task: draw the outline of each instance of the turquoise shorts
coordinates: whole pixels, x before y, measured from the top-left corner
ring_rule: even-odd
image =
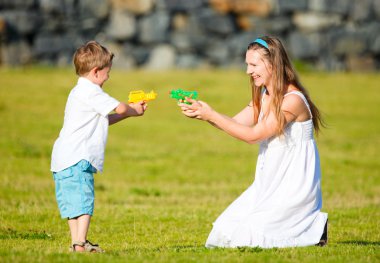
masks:
[[[53,172],[53,175],[55,183],[55,189],[56,197],[61,216],[63,218],[74,218],[85,214],[92,215],[94,208],[94,179],[93,174],[97,171],[87,160],[81,160],[76,164],[61,171],[57,172]]]

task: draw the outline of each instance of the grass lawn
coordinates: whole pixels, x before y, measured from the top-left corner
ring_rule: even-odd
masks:
[[[96,195],[95,212],[89,232],[89,239],[101,244],[107,254],[73,254],[68,252],[70,241],[67,223],[60,218],[54,195],[54,183],[49,171],[51,149],[62,125],[64,108],[69,91],[77,81],[72,69],[0,69],[0,262],[242,262],[380,262],[380,74],[353,74],[303,73],[300,78],[324,114],[328,126],[317,139],[322,165],[322,187],[324,202],[323,211],[329,213],[329,243],[327,247],[315,247],[276,249],[246,248],[205,250],[204,244],[215,219],[230,203],[252,183],[259,146],[245,144],[202,122],[185,118],[168,94],[169,90],[179,88],[198,91],[201,99],[207,101],[217,110],[232,116],[248,103],[250,95],[248,80],[243,71],[210,70],[206,71],[134,72],[112,71],[110,80],[105,84],[105,90],[114,97],[126,101],[129,91],[141,89],[147,91],[154,89],[158,94],[156,101],[150,102],[145,117],[132,118],[110,127],[106,153],[104,174],[95,175]]]

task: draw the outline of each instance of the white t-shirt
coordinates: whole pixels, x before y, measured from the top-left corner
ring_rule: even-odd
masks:
[[[93,83],[86,78],[80,77],[77,84],[72,90],[69,95],[66,106],[63,127],[53,147],[51,166],[51,171],[58,172],[71,166],[83,159],[89,161],[98,171],[103,172],[104,153],[108,134],[108,114],[118,106],[120,102],[107,94],[103,90],[100,86]]]

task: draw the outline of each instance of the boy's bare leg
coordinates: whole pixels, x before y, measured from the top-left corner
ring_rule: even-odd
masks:
[[[76,242],[74,241],[79,241],[77,240],[78,224],[77,218],[71,218],[73,219],[68,219],[68,222],[70,230],[72,243]]]
[[[78,217],[73,219],[69,219],[68,222],[71,234],[72,243],[79,241],[82,242],[86,242],[87,238],[87,234],[89,227],[91,216],[89,215],[82,215]],[[75,251],[84,251],[84,247],[76,246],[75,247]]]
[[[84,215],[82,215],[77,218],[78,222],[77,236],[77,240],[82,242],[86,242],[87,238],[87,235],[90,223],[91,216],[86,214]]]
[[[70,230],[71,236],[72,244],[75,242],[79,241],[78,238],[78,218],[71,218],[73,219],[68,219],[68,222]],[[76,245],[73,249],[76,251],[84,251],[84,248],[77,246]]]

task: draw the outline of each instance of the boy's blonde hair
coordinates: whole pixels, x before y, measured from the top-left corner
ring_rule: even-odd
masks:
[[[77,49],[73,57],[73,61],[75,66],[76,74],[80,76],[87,75],[85,74],[89,72],[95,67],[101,70],[106,67],[111,66],[114,54],[106,48],[95,41],[90,41]]]

